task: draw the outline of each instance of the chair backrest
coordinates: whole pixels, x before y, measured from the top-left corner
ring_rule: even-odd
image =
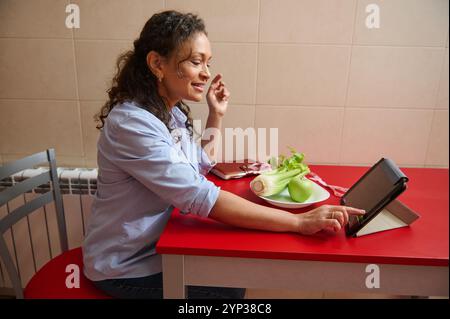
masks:
[[[13,261],[12,255],[8,248],[4,237],[4,233],[20,220],[48,203],[54,202],[60,240],[61,250],[63,252],[67,251],[68,247],[67,233],[62,199],[56,166],[55,155],[54,149],[47,150],[0,166],[0,181],[26,169],[31,169],[38,165],[45,163],[49,165],[49,170],[36,176],[24,180],[18,183],[14,183],[0,192],[0,207],[6,204],[13,199],[34,189],[39,186],[51,183],[48,192],[44,193],[10,212],[0,220],[0,256],[5,265],[7,273],[10,279],[17,298],[23,298],[23,291],[18,270]]]

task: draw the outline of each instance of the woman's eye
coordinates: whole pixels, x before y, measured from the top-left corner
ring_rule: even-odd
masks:
[[[200,66],[202,63],[202,61],[192,60],[194,61],[191,61],[192,64],[196,66]],[[207,68],[210,68],[211,66],[212,65],[208,63],[207,65],[206,63]]]

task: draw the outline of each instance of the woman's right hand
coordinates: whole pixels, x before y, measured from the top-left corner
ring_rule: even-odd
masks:
[[[349,220],[349,215],[357,215],[359,216],[364,215],[365,211],[363,210],[346,206],[330,205],[324,205],[307,212],[297,215],[299,219],[299,233],[306,235],[311,235],[325,229],[330,229],[337,232],[347,224]]]

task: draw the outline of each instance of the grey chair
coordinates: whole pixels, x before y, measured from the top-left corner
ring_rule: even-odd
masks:
[[[81,288],[76,290],[68,290],[63,279],[67,276],[65,269],[68,263],[74,263],[82,269],[82,252],[80,247],[68,251],[68,241],[62,197],[57,172],[54,148],[44,151],[4,165],[0,167],[0,181],[5,179],[18,172],[33,168],[38,165],[48,164],[49,170],[36,176],[24,180],[18,183],[14,183],[0,192],[0,207],[17,197],[41,186],[51,184],[47,189],[48,191],[10,212],[0,220],[0,257],[3,261],[17,298],[105,298],[104,294],[94,287],[91,282],[84,277],[81,270]],[[12,253],[8,248],[4,236],[5,232],[19,221],[38,209],[54,201],[61,249],[61,254],[48,262],[37,272],[33,276],[27,285],[24,294],[18,270],[14,262]]]
[[[50,170],[39,175],[25,180],[19,183],[11,185],[0,193],[0,206],[6,205],[10,201],[17,197],[42,185],[51,182],[52,186],[49,192],[45,193],[11,212],[7,216],[0,220],[0,256],[5,264],[6,270],[11,281],[17,298],[24,298],[23,291],[18,271],[13,261],[11,254],[8,249],[4,237],[4,233],[20,220],[31,213],[43,206],[54,201],[60,238],[61,251],[67,251],[68,244],[63,205],[57,173],[55,159],[55,153],[53,149],[35,154],[0,167],[0,181],[23,170],[33,168],[38,165],[45,163],[49,164]]]

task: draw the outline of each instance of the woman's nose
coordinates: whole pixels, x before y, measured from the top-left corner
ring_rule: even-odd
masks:
[[[209,80],[209,79],[211,76],[209,69],[207,65],[205,65],[202,69],[201,73],[200,74],[202,77],[206,79],[206,81]]]

